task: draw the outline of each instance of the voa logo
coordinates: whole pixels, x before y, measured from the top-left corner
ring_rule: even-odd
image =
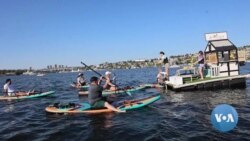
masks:
[[[213,109],[211,116],[211,122],[214,128],[222,132],[227,132],[235,128],[238,122],[238,115],[236,111],[232,106],[226,104],[222,104],[217,106],[215,107],[217,108]]]
[[[234,122],[234,119],[232,114],[222,115],[224,114],[215,114],[216,121],[218,122],[222,122],[222,120],[226,122]]]

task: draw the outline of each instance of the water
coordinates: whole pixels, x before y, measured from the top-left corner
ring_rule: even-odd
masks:
[[[14,76],[8,77],[12,79],[16,89],[28,90],[32,89],[43,90],[56,90],[55,95],[36,99],[30,99],[15,101],[0,101],[0,141],[6,140],[25,141],[31,140],[44,141],[46,140],[51,141],[86,140],[88,141],[105,140],[123,141],[127,140],[134,141],[146,140],[144,141],[171,140],[195,140],[199,141],[208,140],[250,140],[250,81],[248,80],[246,89],[207,91],[183,92],[176,93],[169,91],[167,93],[153,89],[149,89],[139,92],[131,97],[127,95],[120,96],[116,99],[127,99],[144,97],[155,94],[160,93],[162,97],[160,100],[147,107],[121,114],[113,113],[94,115],[77,114],[73,115],[62,115],[48,114],[44,111],[45,107],[54,102],[73,102],[86,101],[86,97],[78,97],[77,90],[70,88],[69,84],[75,80],[76,73],[70,73],[66,74],[49,74],[43,77],[31,76]],[[227,133],[221,133],[216,131],[212,126],[210,122],[210,114],[215,106],[222,103],[228,103],[235,107],[239,115],[239,120],[237,128]],[[145,69],[123,70],[114,71],[118,78],[116,82],[125,87],[127,85],[136,86],[143,83],[151,83],[155,81],[156,71],[155,67]],[[241,72],[245,74],[250,72],[250,64],[241,68]],[[88,79],[94,74],[91,72],[85,72]],[[0,84],[3,85],[6,77],[0,77]],[[173,75],[174,70],[170,71]]]

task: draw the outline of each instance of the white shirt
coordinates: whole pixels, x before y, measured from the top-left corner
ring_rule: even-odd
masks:
[[[77,83],[84,83],[85,81],[83,77],[77,77]]]
[[[164,55],[163,55],[159,57],[159,60],[163,60],[167,57]]]
[[[167,57],[164,55],[163,55],[159,57],[159,63],[163,63],[165,58]]]
[[[4,85],[4,90],[6,91],[7,89],[7,93],[13,93],[14,91],[13,87],[11,85],[7,84]]]

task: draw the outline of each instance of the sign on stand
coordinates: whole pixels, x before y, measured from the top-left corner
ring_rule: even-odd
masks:
[[[221,40],[228,39],[227,32],[219,32],[215,33],[209,33],[205,34],[205,37],[206,41]]]

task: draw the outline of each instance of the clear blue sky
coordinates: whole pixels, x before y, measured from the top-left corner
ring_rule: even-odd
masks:
[[[220,31],[228,31],[229,39],[238,46],[241,46],[250,44],[250,0],[172,0],[0,0],[0,69],[10,69],[27,68],[31,66],[34,68],[44,68],[48,65],[59,64],[71,66],[80,66],[80,60],[90,64],[99,64],[107,61],[112,62],[131,59],[144,59],[158,57],[159,51],[165,51],[168,56],[173,55],[197,52],[204,49],[206,42],[204,38],[204,33]]]

